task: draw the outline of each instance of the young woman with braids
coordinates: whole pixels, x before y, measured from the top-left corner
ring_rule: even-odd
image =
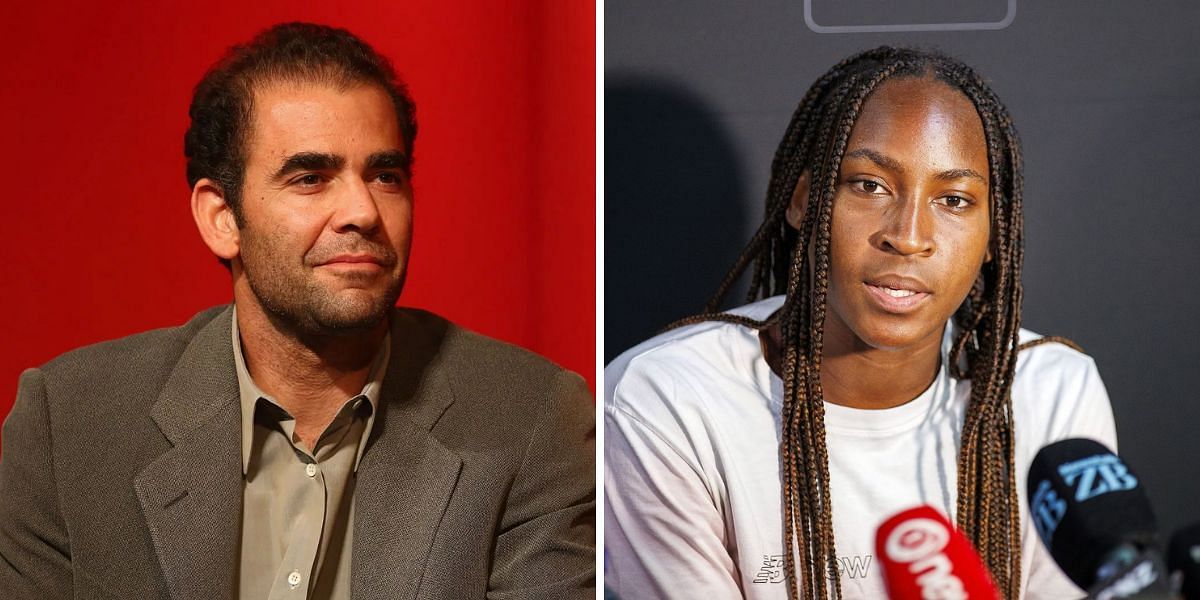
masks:
[[[1028,466],[1039,447],[1060,438],[1085,436],[1116,447],[1111,407],[1093,361],[1068,342],[1020,330],[1022,239],[1021,152],[1009,114],[983,80],[967,66],[940,54],[883,47],[848,58],[817,80],[798,106],[774,158],[764,221],[702,315],[688,318],[619,357],[606,370],[606,584],[624,598],[884,598],[886,593],[874,547],[875,529],[891,514],[924,503],[942,510],[971,539],[1005,598],[1069,598],[1083,595],[1056,568],[1034,533],[1022,493]],[[747,268],[751,273],[750,304],[724,313],[716,312],[729,289]]]

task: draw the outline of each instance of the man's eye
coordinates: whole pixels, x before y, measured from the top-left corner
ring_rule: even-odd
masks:
[[[389,172],[384,172],[377,175],[377,180],[386,185],[399,185],[402,181],[401,177],[398,174]]]
[[[321,177],[316,174],[307,174],[298,178],[293,182],[299,185],[308,187],[315,186],[321,183]]]

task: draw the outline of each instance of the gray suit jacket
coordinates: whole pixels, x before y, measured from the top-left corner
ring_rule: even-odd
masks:
[[[230,338],[230,308],[216,307],[199,314],[182,327],[153,331],[73,351],[22,375],[16,404],[4,425],[0,461],[0,598],[223,599],[236,595],[242,500],[239,397]],[[391,318],[393,348],[376,419],[357,476],[351,592],[354,599],[594,598],[594,409],[583,380],[528,352],[467,332],[427,312],[397,309]]]

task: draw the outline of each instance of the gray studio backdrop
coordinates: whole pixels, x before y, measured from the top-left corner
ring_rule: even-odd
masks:
[[[754,2],[606,0],[604,8],[605,262],[604,340],[606,362],[674,319],[698,312],[760,220],[771,157],[795,105],[817,75],[848,54],[885,43],[937,48],[967,61],[985,76],[1010,109],[1025,144],[1026,232],[1024,326],[1040,333],[1069,336],[1095,358],[1112,400],[1123,457],[1138,471],[1153,500],[1164,535],[1200,519],[1200,382],[1196,366],[1200,333],[1200,75],[1200,3],[1062,0],[759,0]]]

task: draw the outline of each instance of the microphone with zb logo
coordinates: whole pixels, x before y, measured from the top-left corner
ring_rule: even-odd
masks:
[[[1162,558],[1158,551],[1157,526],[1149,501],[1136,476],[1119,457],[1098,441],[1076,438],[1056,442],[1040,449],[1030,468],[1027,489],[1031,517],[1039,536],[1056,562],[1068,577],[1097,600],[1116,598],[1167,598],[1167,589]]]

